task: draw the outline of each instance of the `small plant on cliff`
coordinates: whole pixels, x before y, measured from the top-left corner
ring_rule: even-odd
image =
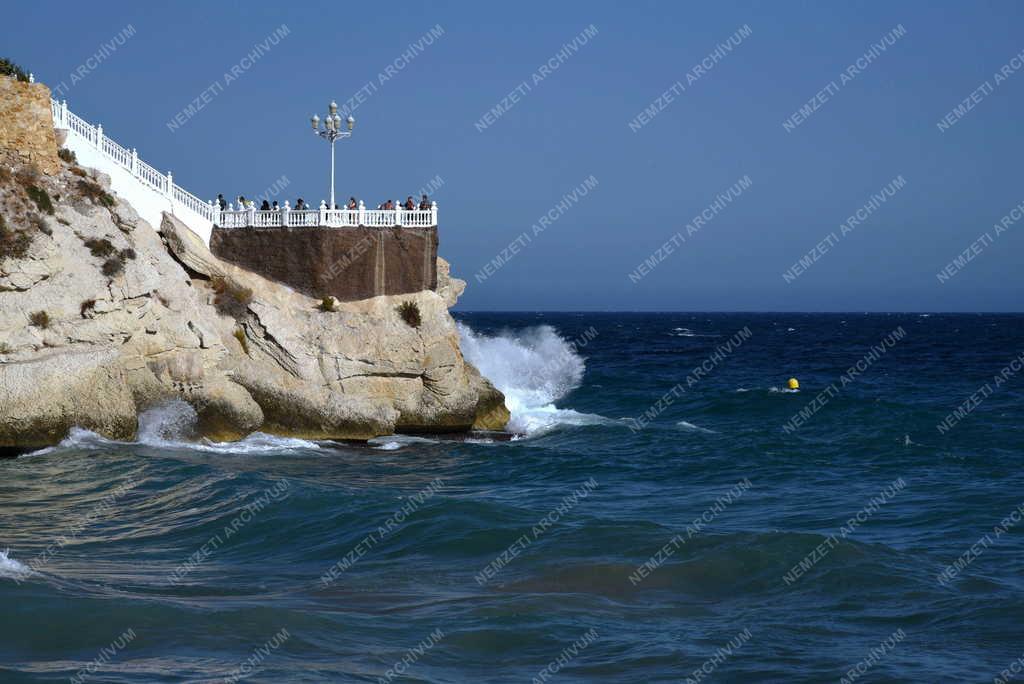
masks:
[[[115,249],[112,243],[107,238],[97,239],[93,238],[84,241],[84,245],[89,249],[91,254],[95,257],[102,258],[107,257],[114,253]]]
[[[410,327],[417,328],[421,325],[421,315],[418,305],[412,301],[403,301],[396,309],[400,316]]]
[[[0,183],[6,184],[9,183],[12,177],[12,174],[9,168],[3,165],[0,165]]]
[[[27,72],[14,62],[6,58],[0,58],[0,74],[14,77],[19,81],[24,82],[28,82],[29,80]]]
[[[77,181],[77,188],[82,196],[91,200],[96,203],[106,207],[112,207],[116,204],[116,200],[99,185],[100,184],[84,179]]]
[[[36,311],[31,314],[29,318],[31,325],[43,329],[50,327],[50,319],[48,313],[45,311]]]
[[[253,296],[252,290],[237,284],[221,276],[216,276],[211,279],[211,285],[214,291],[214,306],[220,313],[238,318],[245,314],[247,307],[251,303]]]
[[[58,152],[59,158],[68,163],[73,165],[77,165],[77,158],[75,152],[67,148],[61,148]]]
[[[96,299],[89,299],[83,301],[80,306],[80,313],[82,318],[87,318],[87,314],[93,310],[96,303]]]
[[[320,303],[318,307],[321,312],[333,312],[337,310],[337,299],[332,296],[327,296],[322,298]]]
[[[35,185],[29,185],[25,187],[26,195],[35,203],[39,210],[52,215],[55,211],[52,201],[46,190]]]
[[[123,261],[127,261],[136,259],[137,255],[134,249],[130,248],[126,248],[119,251],[119,256]]]
[[[14,230],[8,227],[4,216],[0,213],[0,260],[8,258],[21,258],[25,256],[31,244],[32,240],[31,236],[23,231]]]
[[[101,272],[108,277],[114,277],[122,273],[124,268],[124,264],[120,257],[114,256],[106,260],[101,268]]]
[[[13,351],[11,347],[6,343],[0,342],[0,354],[9,354]]]

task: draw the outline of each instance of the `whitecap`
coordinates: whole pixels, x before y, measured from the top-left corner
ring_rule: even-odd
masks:
[[[684,420],[676,422],[678,426],[691,431],[699,432],[709,434],[718,434],[717,431],[705,428],[699,426]]]
[[[393,434],[391,435],[377,437],[367,440],[367,444],[377,447],[383,447],[390,450],[395,449],[408,444],[423,443],[431,444],[438,443],[438,440],[414,435]],[[386,445],[393,444],[398,445],[393,447]]]
[[[393,435],[382,436],[369,439],[367,442],[372,448],[389,451],[399,449],[410,444],[436,444],[439,440],[413,435],[391,434]]]
[[[19,458],[27,458],[35,456],[41,456],[68,449],[75,449],[116,445],[125,443],[107,439],[91,431],[77,427],[72,427],[66,437],[56,445],[44,448],[24,454]]]
[[[9,548],[0,552],[0,577],[5,577],[15,579],[21,579],[31,574],[31,569],[27,566],[9,556]]]

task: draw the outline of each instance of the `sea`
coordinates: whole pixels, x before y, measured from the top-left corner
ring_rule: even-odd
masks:
[[[163,404],[142,415],[138,442],[120,443],[77,428],[59,445],[0,461],[0,683],[12,682],[873,682],[1024,682],[1024,317],[1019,315],[720,313],[457,313],[464,354],[505,393],[512,417],[508,433],[394,435],[360,443],[314,442],[255,434],[237,443],[219,444],[195,439],[195,415],[185,403]]]

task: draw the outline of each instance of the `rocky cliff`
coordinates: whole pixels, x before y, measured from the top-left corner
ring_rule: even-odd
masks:
[[[169,399],[184,399],[198,411],[201,433],[215,440],[233,440],[255,430],[281,435],[325,439],[364,439],[397,431],[453,431],[503,428],[509,417],[502,395],[462,358],[455,324],[447,310],[466,284],[450,278],[447,263],[438,263],[438,290],[345,302],[315,300],[214,257],[202,240],[169,214],[158,227],[145,224],[128,204],[111,194],[105,176],[61,160],[42,168],[36,161],[57,158],[56,151],[36,144],[30,156],[16,147],[0,148],[0,446],[41,446],[58,442],[75,425],[115,439],[133,439],[140,410]],[[0,144],[17,145],[25,133],[13,131]],[[31,114],[21,106],[18,116],[49,116],[49,109]],[[400,306],[418,310],[419,316],[401,315]],[[35,121],[27,121],[24,130],[41,130]]]

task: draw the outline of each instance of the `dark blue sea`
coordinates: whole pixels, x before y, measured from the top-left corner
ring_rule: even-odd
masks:
[[[316,443],[257,435],[228,445],[188,442],[188,407],[169,403],[145,414],[138,444],[113,443],[77,430],[59,447],[0,461],[0,682],[1024,682],[1024,317],[1011,315],[717,314],[458,314],[466,355],[507,394],[516,435],[399,435],[362,444]]]

